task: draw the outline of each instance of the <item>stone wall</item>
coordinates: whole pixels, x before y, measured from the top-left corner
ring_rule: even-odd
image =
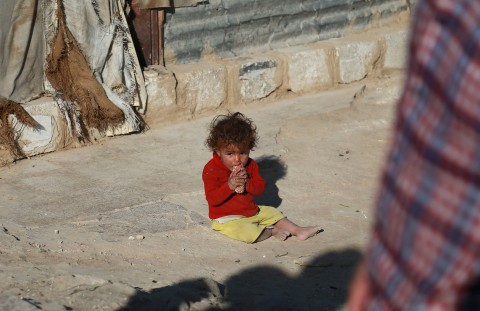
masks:
[[[400,26],[384,27],[359,34],[305,45],[288,47],[248,56],[206,60],[202,62],[149,67],[144,72],[148,96],[145,118],[149,124],[160,124],[170,120],[189,119],[202,115],[228,110],[247,105],[256,105],[273,101],[284,96],[296,96],[310,92],[317,92],[334,88],[344,84],[354,83],[369,77],[378,77],[391,70],[405,70],[407,57],[408,27],[406,21]]]
[[[167,64],[178,63],[186,63],[198,61],[204,56],[212,54],[222,57],[242,56],[261,51],[261,52],[316,42],[328,39],[341,37],[350,32],[360,31],[388,20],[392,17],[409,10],[410,1],[406,0],[304,0],[300,1],[282,0],[209,0],[204,4],[194,7],[177,8],[167,12],[165,28],[165,59]]]
[[[234,110],[247,105],[259,105],[276,100],[285,96],[298,96],[302,94],[331,89],[344,84],[354,83],[370,77],[379,77],[391,70],[404,70],[406,66],[410,15],[401,13],[393,17],[396,22],[380,27],[371,27],[367,30],[327,40],[317,40],[309,44],[295,45],[233,57],[206,57],[199,62],[175,63],[168,63],[164,66],[151,66],[143,70],[148,97],[146,111],[142,116],[150,128],[173,121],[186,120],[206,115],[212,115],[221,111]],[[17,141],[27,157],[58,150],[66,149],[100,141],[107,136],[118,134],[117,132],[95,133],[90,141],[79,142],[75,139],[65,118],[65,114],[51,97],[44,97],[22,105],[41,125],[41,130],[31,130],[17,123],[12,115],[10,122],[15,125]],[[0,150],[0,166],[8,163],[6,150]],[[372,5],[376,3],[392,4],[396,2],[371,1]],[[341,2],[324,0],[325,3]]]

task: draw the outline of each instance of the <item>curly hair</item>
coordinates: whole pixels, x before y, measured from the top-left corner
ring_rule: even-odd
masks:
[[[206,146],[213,150],[227,146],[234,145],[248,148],[249,150],[253,150],[257,145],[258,140],[257,129],[252,120],[248,118],[240,112],[233,113],[229,113],[226,115],[219,115],[214,118],[210,124],[209,129],[209,135],[205,142]]]

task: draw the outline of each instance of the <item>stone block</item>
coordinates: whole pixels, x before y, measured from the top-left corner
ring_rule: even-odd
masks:
[[[280,50],[286,59],[288,88],[294,93],[298,93],[318,88],[328,87],[333,84],[333,80],[329,62],[329,49],[321,47],[314,48],[316,47],[294,47]]]
[[[209,110],[214,110],[220,106],[225,102],[227,95],[227,70],[225,66],[220,64],[204,62],[206,63],[197,63],[181,65],[172,65],[167,68],[172,71],[177,81],[177,103],[181,109],[187,109],[191,115]]]
[[[145,114],[145,118],[148,123],[152,121],[167,119],[171,113],[178,109],[177,103],[176,88],[177,82],[172,72],[161,66],[149,66],[144,72],[144,76],[147,95],[147,102]]]
[[[374,60],[378,57],[379,53],[378,44],[376,41],[344,41],[338,40],[338,44],[336,46],[336,56],[338,64],[338,83],[349,83],[361,80],[366,77],[369,72],[373,67]]]
[[[385,54],[383,68],[386,69],[405,69],[408,56],[408,39],[409,35],[407,30],[402,30],[404,31],[391,32],[384,35],[383,37],[385,44]]]
[[[279,67],[279,60],[269,57],[261,57],[257,58],[239,59],[238,81],[239,91],[241,100],[246,103],[265,98],[279,88],[282,83],[282,79]]]
[[[59,145],[63,138],[62,136],[64,124],[61,113],[56,102],[50,97],[44,97],[22,105],[23,107],[41,126],[34,129],[24,125],[14,116],[10,116],[9,120],[13,126],[16,133],[16,138],[19,144],[26,156],[31,156],[54,151],[59,147]]]

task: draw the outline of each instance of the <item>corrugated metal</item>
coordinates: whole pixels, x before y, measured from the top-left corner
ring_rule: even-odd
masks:
[[[167,12],[165,31],[165,55],[167,63],[184,63],[197,61],[206,53],[213,53],[223,56],[232,56],[248,54],[253,51],[264,51],[284,47],[305,44],[336,37],[341,37],[348,28],[353,27],[360,29],[366,26],[374,20],[385,19],[391,16],[408,10],[407,0],[306,0],[302,1],[280,0],[212,0],[196,7],[178,8]]]

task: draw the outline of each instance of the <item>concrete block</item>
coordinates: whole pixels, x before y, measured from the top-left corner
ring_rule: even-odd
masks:
[[[282,79],[279,67],[278,60],[268,57],[260,57],[258,58],[252,58],[240,60],[238,75],[238,80],[240,97],[243,102],[251,102],[255,100],[261,99],[266,97],[279,88],[282,83]]]
[[[204,62],[206,63],[197,63],[181,65],[172,65],[167,68],[175,74],[177,82],[177,104],[183,109],[187,109],[192,115],[201,112],[209,110],[214,110],[225,102],[227,94],[227,71],[226,67],[220,64]]]
[[[386,69],[405,69],[407,61],[408,55],[408,39],[409,35],[407,29],[406,30],[388,33],[383,36],[383,39],[385,43],[385,54],[383,68]]]
[[[336,49],[336,56],[338,64],[339,83],[349,83],[361,80],[367,76],[368,72],[372,69],[374,61],[379,53],[377,41],[355,41],[341,42],[339,39]]]
[[[50,97],[44,97],[22,105],[25,110],[42,126],[36,130],[26,126],[18,121],[14,115],[10,116],[10,121],[16,132],[16,138],[25,155],[31,156],[54,151],[56,150],[62,140],[63,124],[61,112],[56,102]]]
[[[310,90],[317,88],[328,87],[333,84],[333,75],[332,75],[329,63],[329,49],[320,47],[316,48],[296,47],[279,50],[286,58],[287,73],[288,87],[292,92],[297,93]]]
[[[158,109],[175,106],[176,104],[176,95],[175,91],[176,85],[176,80],[172,72],[161,66],[149,66],[144,72],[145,84],[148,96],[147,101],[147,109],[152,112]]]
[[[149,66],[144,72],[144,76],[147,95],[147,102],[145,114],[145,118],[148,124],[150,121],[162,120],[169,117],[168,116],[178,108],[177,104],[176,87],[177,82],[172,72],[161,66]]]

